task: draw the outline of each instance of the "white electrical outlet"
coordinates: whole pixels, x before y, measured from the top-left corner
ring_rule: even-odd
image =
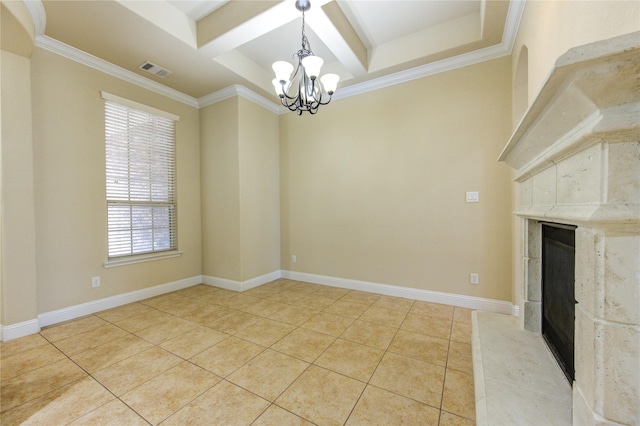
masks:
[[[97,277],[92,277],[92,286],[93,288],[100,287],[101,283],[100,278],[100,276],[95,276]]]
[[[291,261],[292,263],[296,263],[297,262],[297,258],[296,255],[292,255],[291,257]]]
[[[473,284],[478,285],[479,283],[479,275],[476,273],[471,273],[470,276],[470,283]]]

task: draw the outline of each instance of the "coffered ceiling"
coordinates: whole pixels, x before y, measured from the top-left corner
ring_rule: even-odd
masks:
[[[36,44],[99,68],[105,66],[120,77],[133,79],[155,90],[166,90],[177,97],[201,101],[233,87],[243,86],[275,104],[278,100],[273,92],[271,64],[277,60],[290,60],[301,44],[301,14],[295,7],[295,0],[155,0],[151,1],[95,0],[64,1],[50,0],[27,0],[27,5],[36,23]],[[325,61],[322,73],[333,72],[341,76],[336,96],[345,96],[509,54],[524,4],[521,0],[311,0],[311,8],[306,14],[306,31],[312,50]],[[161,78],[138,69],[146,60],[172,72],[167,77]]]

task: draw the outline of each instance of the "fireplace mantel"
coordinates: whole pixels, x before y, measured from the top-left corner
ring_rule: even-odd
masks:
[[[639,168],[636,155],[629,157],[620,144],[632,144],[628,148],[637,150],[640,137],[640,31],[623,36],[572,49],[557,60],[553,71],[500,155],[499,161],[504,161],[516,170],[520,202],[515,213],[519,216],[579,224],[585,222],[607,224],[627,225],[637,230],[640,217],[640,189],[638,182]],[[595,185],[603,180],[610,180],[608,188]]]
[[[533,332],[540,332],[541,300],[541,221],[576,225],[575,278],[575,379],[572,392],[572,424],[640,424],[640,31],[572,49],[558,59],[552,72],[499,157],[516,170],[516,215],[518,219],[521,274],[516,284],[521,317],[520,327]]]

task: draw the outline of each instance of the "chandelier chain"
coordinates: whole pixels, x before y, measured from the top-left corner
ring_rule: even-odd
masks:
[[[314,55],[311,49],[310,44],[306,35],[305,28],[305,12],[306,11],[302,10],[302,29],[301,33],[302,37],[302,49],[297,52],[296,56],[301,59],[307,56]]]

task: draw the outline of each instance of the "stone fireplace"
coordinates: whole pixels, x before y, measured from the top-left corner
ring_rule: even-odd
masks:
[[[575,379],[572,392],[573,424],[640,424],[640,33],[633,33],[572,49],[559,58],[552,73],[499,157],[516,170],[516,215],[519,222],[521,275],[517,293],[522,328],[540,332],[542,307],[541,288],[541,221],[575,226]]]

